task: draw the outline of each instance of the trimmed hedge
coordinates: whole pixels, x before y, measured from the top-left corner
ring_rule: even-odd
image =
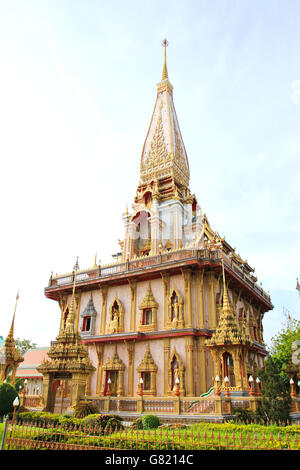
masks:
[[[83,418],[77,418],[72,415],[63,415],[44,412],[22,412],[17,414],[15,418],[19,421],[31,422],[31,423],[39,425],[50,425],[54,426],[61,425],[66,428],[72,427],[93,428],[105,430],[105,428],[110,428],[112,432],[123,429],[121,416],[113,415],[91,414]]]
[[[159,418],[155,415],[146,415],[142,417],[142,422],[145,429],[154,429],[160,426],[160,422]]]
[[[11,384],[2,382],[4,383],[0,383],[0,416],[3,416],[8,414],[9,413],[13,412],[13,402],[14,400],[18,395],[15,389]]]

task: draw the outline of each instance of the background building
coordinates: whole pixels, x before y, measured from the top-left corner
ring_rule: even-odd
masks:
[[[26,391],[26,395],[42,395],[43,383],[43,375],[37,371],[37,368],[41,363],[44,359],[48,359],[47,353],[50,347],[39,347],[32,349],[28,350],[23,356],[23,362],[19,366],[16,373],[16,378],[27,379]]]

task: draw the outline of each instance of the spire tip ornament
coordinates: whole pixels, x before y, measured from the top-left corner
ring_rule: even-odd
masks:
[[[162,41],[162,45],[164,48],[164,61],[162,77],[162,81],[166,80],[168,79],[168,75],[166,61],[166,48],[169,44],[169,43],[166,38]]]

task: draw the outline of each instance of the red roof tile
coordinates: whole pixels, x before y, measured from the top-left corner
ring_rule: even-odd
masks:
[[[49,360],[47,353],[50,347],[42,347],[40,348],[32,349],[27,351],[23,356],[24,360],[18,368],[16,373],[16,377],[43,377],[35,368],[40,365],[43,359]]]

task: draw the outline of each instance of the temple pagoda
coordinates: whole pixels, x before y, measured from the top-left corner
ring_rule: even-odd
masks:
[[[0,347],[0,382],[5,381],[10,375],[10,383],[14,386],[16,378],[16,373],[19,365],[24,361],[24,359],[15,345],[14,334],[14,327],[16,311],[18,301],[19,297],[19,292],[17,293],[15,307],[13,315],[12,321],[8,335],[5,340]]]
[[[263,366],[266,351],[264,343],[262,322],[265,313],[273,308],[269,295],[259,286],[252,267],[236,253],[235,249],[212,228],[195,195],[190,188],[190,167],[173,100],[173,87],[169,80],[166,56],[167,41],[165,39],[162,77],[157,86],[154,108],[142,151],[140,163],[140,178],[131,208],[123,214],[124,234],[120,241],[120,255],[117,262],[105,266],[99,265],[51,277],[45,291],[46,298],[56,301],[61,313],[60,331],[58,339],[47,355],[65,343],[70,315],[76,346],[83,345],[87,350],[90,363],[82,376],[86,381],[85,392],[81,394],[98,404],[100,410],[105,397],[118,399],[118,410],[130,404],[132,410],[137,410],[134,403],[142,393],[147,403],[147,411],[152,411],[150,403],[171,403],[171,398],[175,396],[182,401],[181,409],[191,413],[194,408],[186,404],[214,393],[215,379],[218,375],[221,391],[226,385],[235,396],[246,396],[250,392],[249,376],[256,377],[257,370]],[[49,373],[49,366],[43,365],[39,370]],[[176,410],[170,405],[169,413]],[[66,360],[65,374],[69,367]]]

